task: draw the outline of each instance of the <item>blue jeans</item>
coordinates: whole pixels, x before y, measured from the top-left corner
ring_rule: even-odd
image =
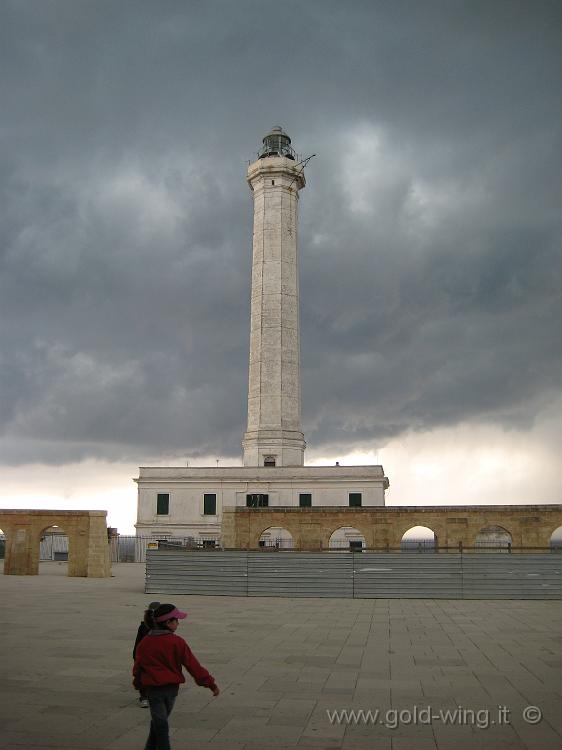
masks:
[[[145,688],[150,707],[151,719],[150,732],[145,746],[145,750],[170,750],[168,718],[173,708],[178,692],[178,685],[166,685],[164,686],[148,686]]]

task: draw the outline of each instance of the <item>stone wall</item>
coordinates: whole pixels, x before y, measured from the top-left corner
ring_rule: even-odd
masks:
[[[0,527],[6,536],[5,549],[4,573],[15,575],[37,575],[39,567],[40,539],[46,529],[56,524],[69,538],[68,576],[97,577],[107,577],[111,575],[106,519],[106,511],[15,510],[1,510],[0,515]]]
[[[513,547],[549,547],[551,533],[562,525],[562,505],[540,505],[508,506],[491,505],[487,506],[412,506],[353,508],[270,508],[252,509],[236,507],[223,509],[222,544],[225,549],[257,549],[261,534],[269,527],[283,527],[291,533],[296,549],[328,549],[330,537],[335,530],[342,527],[353,527],[362,533],[368,548],[399,548],[404,533],[415,526],[428,527],[435,533],[437,547],[458,547],[460,542],[466,548],[474,547],[477,535],[486,526],[500,526],[511,533]]]

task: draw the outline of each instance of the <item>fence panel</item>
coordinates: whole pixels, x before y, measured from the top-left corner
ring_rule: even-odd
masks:
[[[318,553],[285,551],[279,552],[248,552],[248,596],[315,597],[353,598],[353,556],[347,553]]]
[[[45,534],[40,541],[40,561],[50,561],[55,560],[64,561],[68,559],[68,551],[69,547],[68,542],[68,536],[65,534]]]
[[[555,554],[496,554],[486,553],[484,554],[467,554],[462,556],[463,574],[463,598],[470,599],[562,599],[562,558]]]
[[[170,550],[146,550],[146,593],[162,593],[196,595],[220,595],[243,596],[248,595],[247,552],[225,552],[181,549],[176,551]]]
[[[462,580],[461,555],[448,554],[440,555],[391,552],[387,553],[372,553],[366,552],[354,554],[354,594],[356,598],[440,598],[455,599],[462,598]]]
[[[562,556],[554,554],[453,553],[439,554],[407,554],[396,552],[343,552],[245,551],[165,550],[147,550],[146,593],[292,597],[482,599],[562,599]]]
[[[152,537],[119,535],[111,538],[110,545],[111,562],[119,563],[128,562],[145,562],[147,550],[151,544],[158,544],[162,550],[168,548],[183,550],[186,549],[198,549],[204,547],[206,543],[199,543],[191,537],[175,537],[166,539],[164,536],[160,538]],[[214,546],[214,540],[211,546]]]

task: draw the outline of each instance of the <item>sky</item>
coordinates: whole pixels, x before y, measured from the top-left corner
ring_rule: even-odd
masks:
[[[390,482],[387,504],[560,503],[562,498],[561,238],[562,166],[560,74],[562,59],[562,5],[555,0],[330,1],[210,0],[3,0],[0,17],[0,508],[102,508],[123,534],[134,531],[138,466],[239,464],[246,421],[252,207],[245,171],[272,125],[283,125],[299,155],[310,156],[299,209],[302,411],[308,463],[382,463]]]

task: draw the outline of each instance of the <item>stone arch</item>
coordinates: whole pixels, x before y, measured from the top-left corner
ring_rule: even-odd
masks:
[[[2,528],[4,536],[4,544],[3,567],[3,572],[6,573],[8,569],[9,565],[11,545],[14,533],[14,529],[12,524],[6,521],[6,519],[2,519],[0,525]]]
[[[433,518],[422,517],[422,518],[411,517],[399,523],[394,527],[393,534],[390,546],[396,550],[402,550],[402,539],[411,529],[426,529],[434,535],[434,546],[436,550],[446,537],[444,526],[438,523],[435,523]]]
[[[330,523],[323,526],[321,537],[321,549],[331,549],[330,541],[335,533],[341,529],[353,529],[359,536],[363,538],[364,542],[363,549],[369,549],[374,547],[375,531],[375,524],[365,523],[363,518],[355,516],[349,518],[348,523],[342,523],[343,519],[335,519]]]
[[[263,530],[258,541],[258,545],[261,547],[277,549],[292,549],[294,546],[294,539],[292,534],[287,528],[278,526],[270,526]]]
[[[438,541],[436,532],[428,526],[422,525],[414,525],[405,531],[402,536],[400,542],[400,552],[407,552],[412,551],[417,552],[432,552],[436,551],[438,545]]]
[[[465,546],[476,551],[480,550],[477,544],[477,540],[482,530],[493,528],[498,528],[510,536],[512,544],[516,545],[520,543],[521,533],[518,534],[519,529],[507,524],[503,518],[495,518],[493,516],[482,518],[478,520],[473,520],[469,525]]]
[[[486,524],[478,532],[474,540],[474,546],[478,552],[507,552],[513,543],[513,538],[511,533],[503,526],[495,524]]]
[[[544,551],[553,549],[552,541],[555,542],[554,549],[558,548],[562,552],[562,524],[562,514],[558,514],[558,518],[553,514],[551,518],[545,519],[546,523],[537,517],[533,518],[534,524],[520,524],[521,529],[520,538],[517,543],[524,547],[537,548]]]
[[[562,524],[552,531],[553,532],[550,534],[549,543],[550,550],[562,553]]]
[[[31,547],[30,554],[35,574],[39,574],[39,569],[41,540],[45,535],[45,533],[55,528],[59,530],[66,535],[68,542],[68,575],[80,575],[80,573],[70,573],[71,567],[75,570],[77,569],[76,562],[77,551],[79,550],[80,543],[72,524],[64,524],[63,519],[44,518],[42,519],[37,519],[35,523],[31,525],[30,532],[30,543]]]
[[[43,532],[54,525],[64,528],[68,536],[69,544],[68,575],[86,577],[107,577],[111,576],[109,550],[105,511],[64,511],[42,510],[0,510],[0,526],[6,530],[6,553],[4,567],[4,574],[21,575],[37,575],[39,568],[39,557],[40,539]]]
[[[39,561],[56,560],[68,559],[70,555],[70,538],[66,530],[58,524],[53,524],[39,532],[39,543],[40,547],[39,554]]]
[[[434,506],[339,508],[277,508],[271,509],[223,508],[223,543],[225,548],[256,549],[262,531],[269,526],[284,526],[293,535],[296,549],[326,550],[331,533],[341,526],[352,526],[364,535],[369,549],[400,549],[400,542],[405,532],[417,525],[426,526],[436,534],[440,552],[457,552],[461,548],[467,552],[474,550],[474,541],[482,527],[493,524],[502,525],[512,536],[514,547],[548,548],[551,533],[562,523],[562,506],[498,506],[472,507],[456,506],[438,508]]]
[[[340,526],[331,533],[328,540],[328,549],[335,551],[345,551],[365,549],[367,545],[366,538],[363,532],[356,527],[346,526]]]
[[[300,536],[298,524],[291,523],[291,519],[286,517],[278,518],[267,515],[265,519],[258,518],[257,522],[251,523],[248,537],[249,541],[247,547],[250,549],[257,549],[261,547],[260,542],[262,535],[270,529],[283,529],[293,538],[293,548],[298,549],[300,544]]]

